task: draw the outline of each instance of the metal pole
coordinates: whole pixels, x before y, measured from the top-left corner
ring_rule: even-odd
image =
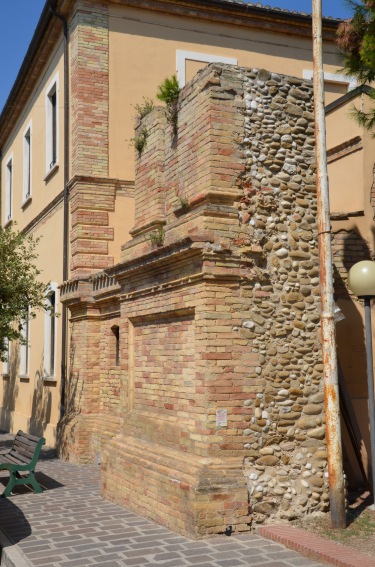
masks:
[[[328,461],[331,519],[332,528],[346,528],[345,509],[344,482],[342,456],[338,379],[334,318],[331,236],[328,179],[326,153],[326,142],[324,100],[324,81],[322,55],[322,11],[321,0],[313,0],[313,48],[315,137],[316,143],[317,208],[321,301],[322,308],[321,319],[323,370],[326,422],[326,434]]]
[[[366,339],[366,350],[367,372],[369,406],[370,432],[371,461],[372,477],[372,491],[374,503],[370,508],[375,509],[375,411],[374,388],[373,360],[372,339],[371,308],[371,297],[365,297],[365,317]]]

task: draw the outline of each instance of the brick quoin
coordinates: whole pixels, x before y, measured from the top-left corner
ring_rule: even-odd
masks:
[[[113,258],[108,256],[108,245],[105,241],[114,240],[113,228],[109,227],[109,212],[115,211],[115,188],[108,183],[108,168],[109,74],[109,45],[108,6],[104,3],[79,0],[70,24],[71,80],[71,113],[73,125],[71,135],[71,179],[70,199],[72,226],[71,237],[71,249],[72,255],[70,267],[72,277],[78,277],[113,265]]]

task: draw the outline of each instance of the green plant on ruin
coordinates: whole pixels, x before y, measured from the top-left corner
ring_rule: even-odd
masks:
[[[149,233],[149,239],[152,244],[156,246],[162,246],[164,242],[165,238],[165,232],[163,227],[159,227],[155,230]]]
[[[189,202],[188,198],[184,196],[178,196],[179,206],[180,204],[180,209],[184,212],[186,212],[189,208],[190,203]]]
[[[139,104],[134,105],[134,108],[136,112],[136,116],[140,119],[141,119],[148,115],[155,107],[153,100],[149,98],[143,97],[143,102]]]
[[[173,127],[174,132],[176,132],[177,125],[178,107],[178,100],[181,89],[178,82],[176,75],[172,75],[169,79],[168,77],[159,85],[158,90],[156,95],[158,99],[166,104],[166,114],[167,120]]]
[[[131,139],[131,141],[139,155],[142,153],[147,143],[147,141],[149,134],[148,130],[146,128],[142,128],[139,133],[135,135],[135,137]]]

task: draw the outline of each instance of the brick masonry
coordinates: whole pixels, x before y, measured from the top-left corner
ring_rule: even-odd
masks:
[[[93,461],[101,451],[103,496],[130,507],[183,534],[200,537],[223,532],[229,524],[236,531],[249,530],[250,526],[327,508],[327,474],[318,306],[319,302],[312,92],[311,83],[262,70],[245,69],[213,64],[201,72],[180,94],[176,134],[159,108],[139,122],[137,132],[147,128],[147,145],[138,157],[136,167],[136,218],[132,241],[122,246],[121,263],[95,276],[62,286],[62,299],[71,309],[72,342],[77,352],[70,371],[82,385],[73,397],[78,406],[67,418],[61,433],[66,457],[78,461]],[[107,347],[113,324],[120,326],[120,361],[117,370],[111,363],[114,347]],[[76,225],[77,249],[84,239],[85,229]],[[102,231],[97,240],[106,243]]]
[[[108,243],[114,239],[114,229],[109,224],[109,214],[115,210],[117,180],[108,179],[109,169],[109,40],[108,5],[104,3],[78,0],[70,23],[71,107],[72,122],[71,141],[71,162],[70,201],[72,225],[70,238],[71,248],[70,268],[72,277],[77,277],[113,266],[114,258],[108,254]]]

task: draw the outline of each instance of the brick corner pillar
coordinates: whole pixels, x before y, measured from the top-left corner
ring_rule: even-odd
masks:
[[[70,25],[71,111],[71,174],[70,189],[72,222],[71,239],[71,276],[76,277],[113,266],[114,258],[108,255],[108,241],[113,240],[113,229],[109,225],[109,213],[115,210],[115,184],[108,179],[109,167],[109,51],[108,6],[104,3],[78,0]]]

